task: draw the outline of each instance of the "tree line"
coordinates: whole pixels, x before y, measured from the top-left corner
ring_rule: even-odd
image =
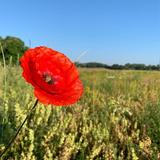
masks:
[[[151,65],[139,64],[135,64],[127,63],[123,65],[117,64],[109,65],[101,63],[93,62],[84,63],[76,62],[76,66],[80,67],[89,68],[104,68],[109,69],[124,70],[122,69],[129,70],[160,70],[160,65]]]
[[[25,45],[24,40],[23,42],[20,38],[11,36],[7,36],[4,38],[0,36],[0,60],[3,64],[3,53],[5,58],[6,64],[11,64],[16,65],[14,64],[19,64],[19,59],[23,54],[29,47]],[[139,70],[160,70],[160,65],[153,65],[137,64],[133,64],[127,63],[123,65],[117,64],[109,65],[101,63],[94,62],[90,62],[86,63],[75,62],[75,64],[79,67],[94,68],[98,68],[115,69],[120,70],[124,69]]]

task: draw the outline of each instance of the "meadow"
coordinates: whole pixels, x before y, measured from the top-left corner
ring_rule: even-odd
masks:
[[[85,90],[82,99],[75,104],[67,107],[45,106],[39,102],[32,114],[20,132],[13,145],[4,156],[3,159],[14,160],[139,160],[160,159],[160,71],[138,71],[120,70],[90,69],[80,69],[80,76],[83,82]],[[34,96],[32,87],[28,84],[25,81],[21,75],[22,69],[18,66],[7,66],[5,70],[1,65],[0,68],[0,153],[4,148],[10,139],[15,133],[18,127],[22,122],[29,111],[29,109],[34,103],[36,99]]]

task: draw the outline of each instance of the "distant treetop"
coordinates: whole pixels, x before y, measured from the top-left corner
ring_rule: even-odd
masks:
[[[19,57],[23,56],[22,55],[28,48],[23,41],[20,38],[8,36],[4,38],[0,37],[0,43],[3,49],[6,62],[8,65],[8,63],[17,64],[19,63]],[[1,62],[3,58],[2,57],[2,51],[0,48],[0,60]]]

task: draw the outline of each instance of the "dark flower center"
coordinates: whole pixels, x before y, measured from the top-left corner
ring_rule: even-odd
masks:
[[[49,84],[53,84],[54,82],[54,81],[51,75],[47,73],[44,73],[42,77],[43,77],[44,81]]]

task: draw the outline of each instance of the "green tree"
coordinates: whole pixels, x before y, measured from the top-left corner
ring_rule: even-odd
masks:
[[[23,54],[28,48],[29,47],[25,46],[24,42],[20,39],[16,37],[14,37],[8,36],[4,38],[0,37],[0,42],[3,48],[4,53],[6,62],[7,62],[8,64],[11,59],[13,64],[17,64],[19,63],[18,59],[19,61],[19,56],[20,58]],[[2,55],[1,53],[0,60],[2,60]]]

